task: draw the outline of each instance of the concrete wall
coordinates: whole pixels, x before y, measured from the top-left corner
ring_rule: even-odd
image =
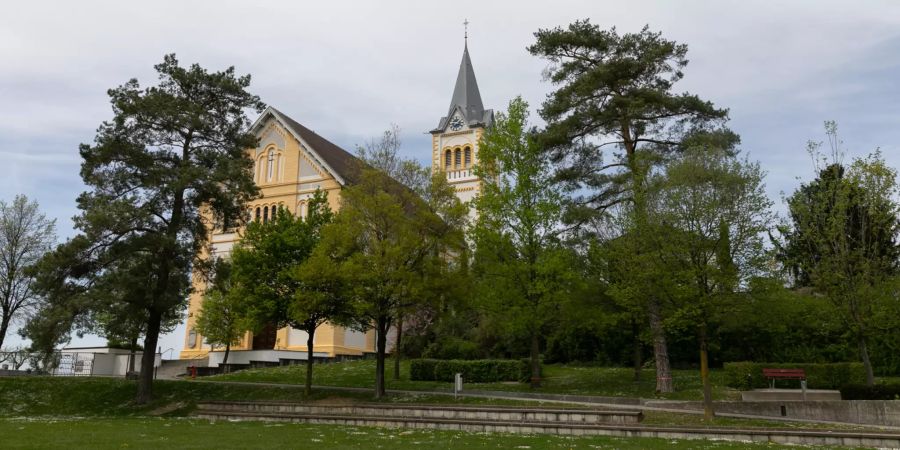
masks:
[[[886,426],[900,426],[900,401],[854,400],[850,401],[803,401],[767,402],[716,402],[715,406],[716,412],[773,417],[781,417],[862,424]],[[690,410],[702,410],[702,402],[685,402],[651,401],[644,404],[648,406]],[[784,415],[781,414],[784,406]]]

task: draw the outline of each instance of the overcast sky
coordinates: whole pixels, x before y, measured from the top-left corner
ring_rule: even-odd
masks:
[[[0,21],[0,198],[8,201],[21,192],[37,200],[48,215],[57,218],[61,240],[74,234],[71,218],[76,214],[75,198],[84,188],[79,177],[78,143],[90,142],[99,123],[112,117],[106,90],[135,77],[144,85],[156,82],[152,66],[174,51],[183,65],[196,62],[213,71],[233,65],[239,73],[252,73],[251,92],[348,151],[395,123],[402,128],[405,154],[429,163],[431,137],[426,134],[447,110],[463,47],[463,19],[469,19],[469,47],[485,106],[499,110],[520,93],[536,110],[551,88],[540,76],[546,63],[526,53],[535,31],[586,18],[604,27],[616,26],[620,32],[638,31],[644,24],[689,47],[690,64],[678,90],[687,90],[730,110],[731,127],[742,136],[742,148],[768,171],[767,190],[780,207],[780,191],[792,192],[800,178],[810,179],[813,167],[805,150],[806,141],[823,139],[823,120],[836,120],[850,156],[861,156],[879,147],[894,168],[900,165],[900,2],[880,1],[658,1],[525,1],[291,2],[235,1],[75,2],[29,1],[5,6]],[[161,340],[162,349],[181,349],[185,330],[181,328]],[[103,343],[89,337],[75,344]]]

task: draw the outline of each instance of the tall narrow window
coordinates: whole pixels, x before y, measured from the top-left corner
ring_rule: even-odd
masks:
[[[457,169],[461,167],[462,159],[462,155],[461,151],[458,147],[455,151],[455,156],[454,167],[457,168]]]
[[[451,150],[447,149],[445,153],[445,169],[448,170],[451,168],[452,160]]]
[[[469,147],[465,147],[464,152],[464,164],[465,168],[470,168],[471,166],[471,148]]]
[[[267,181],[272,181],[273,176],[274,172],[275,158],[275,153],[273,149],[268,152],[267,165]]]
[[[257,207],[255,211],[255,221],[260,221],[261,217],[261,211],[260,207]]]
[[[267,206],[263,208],[263,223],[266,223],[268,220],[269,210],[268,206]]]

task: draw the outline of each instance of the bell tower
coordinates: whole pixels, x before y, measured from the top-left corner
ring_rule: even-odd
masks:
[[[467,35],[463,54],[447,115],[441,118],[436,128],[431,131],[433,144],[432,167],[433,172],[444,172],[448,181],[455,188],[458,198],[464,202],[468,202],[474,198],[480,188],[480,181],[475,175],[472,169],[478,160],[478,149],[479,141],[486,128],[492,125],[494,115],[492,110],[484,109],[467,46]]]

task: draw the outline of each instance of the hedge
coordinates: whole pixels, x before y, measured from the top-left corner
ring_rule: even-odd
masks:
[[[865,371],[862,363],[767,363],[745,362],[731,362],[724,364],[725,384],[730,387],[745,390],[769,387],[769,382],[762,374],[762,368],[780,368],[805,369],[808,389],[838,389],[845,385],[860,384],[865,384]],[[776,385],[784,385],[789,382],[793,386],[799,386],[799,380],[788,380],[782,381],[776,380]]]
[[[848,384],[840,388],[841,396],[843,400],[900,400],[900,384],[877,384],[872,386],[868,386],[864,384]]]
[[[410,377],[413,381],[441,381],[452,382],[456,373],[461,373],[464,381],[468,383],[480,383],[506,381],[524,381],[530,379],[530,367],[527,360],[448,360],[426,359],[416,359],[411,361]]]

